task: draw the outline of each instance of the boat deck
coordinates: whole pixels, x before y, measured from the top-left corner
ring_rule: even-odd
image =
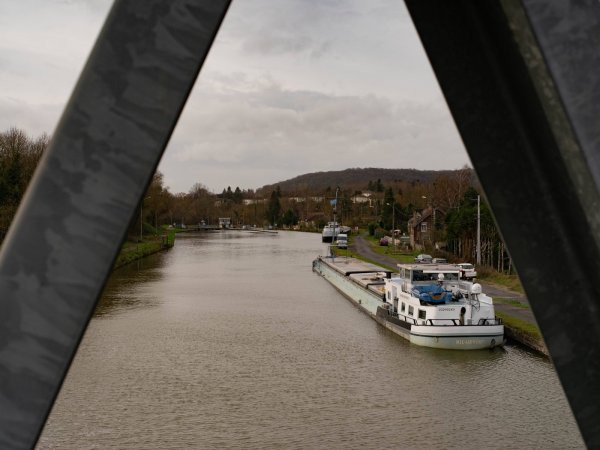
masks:
[[[338,257],[333,258],[329,257],[323,258],[326,263],[341,273],[349,275],[355,273],[364,273],[379,272],[390,273],[391,271],[380,266],[351,257]]]
[[[365,288],[379,295],[384,294],[384,278],[388,277],[391,271],[382,267],[350,257],[337,257],[335,258],[324,258],[324,262],[342,275],[347,276]]]

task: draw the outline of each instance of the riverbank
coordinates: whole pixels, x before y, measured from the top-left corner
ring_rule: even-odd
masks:
[[[484,291],[493,297],[496,315],[504,321],[505,335],[507,339],[518,343],[538,353],[550,356],[534,316],[525,295],[520,292],[512,291],[502,286],[478,280],[483,287]],[[404,261],[399,257],[378,253],[373,250],[369,242],[359,235],[354,235],[347,253],[360,259],[377,264],[391,270],[396,270],[396,264],[409,261]],[[343,251],[339,251],[340,255],[344,255]]]
[[[143,242],[125,241],[117,258],[113,266],[113,270],[150,255],[169,248],[173,247],[176,231],[172,230],[168,230],[166,234],[158,236],[146,236]]]

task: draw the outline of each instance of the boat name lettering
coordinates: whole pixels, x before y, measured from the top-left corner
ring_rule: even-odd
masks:
[[[458,345],[464,345],[481,344],[483,341],[479,339],[457,339],[457,341],[456,341]]]
[[[455,311],[455,308],[438,308],[439,311]]]

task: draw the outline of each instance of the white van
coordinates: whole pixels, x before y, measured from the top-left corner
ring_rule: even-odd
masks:
[[[348,245],[348,239],[347,234],[339,234],[337,237],[337,247],[343,249],[347,249]]]

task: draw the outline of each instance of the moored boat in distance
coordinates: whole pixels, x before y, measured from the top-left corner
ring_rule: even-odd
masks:
[[[361,309],[388,329],[417,345],[436,348],[466,350],[481,349],[504,345],[504,329],[501,319],[496,318],[492,298],[482,293],[481,285],[460,279],[460,267],[448,264],[399,264],[399,273],[393,273],[380,267],[351,258],[318,257],[313,263],[313,270],[321,275]]]
[[[338,223],[334,221],[327,223],[324,227],[322,231],[322,242],[326,242],[328,243],[333,242],[338,234],[340,234],[340,227]]]
[[[351,227],[339,225],[337,222],[329,222],[324,227],[322,231],[322,242],[330,243],[336,241],[338,235],[343,234],[348,235],[351,231]]]

